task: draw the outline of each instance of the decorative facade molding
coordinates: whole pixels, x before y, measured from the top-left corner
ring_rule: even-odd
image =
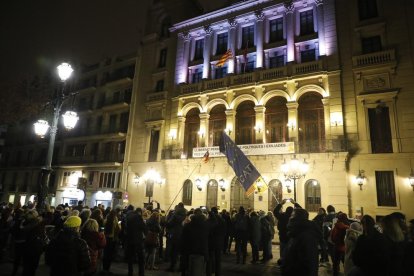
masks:
[[[206,35],[211,35],[213,32],[213,30],[210,25],[206,25],[205,27],[204,25],[204,30]]]
[[[288,14],[292,14],[294,11],[294,7],[295,9],[293,2],[294,1],[286,1],[285,3],[284,1],[285,13]]]
[[[229,17],[228,22],[230,26],[230,29],[235,28],[237,27],[238,23],[236,19],[234,18],[230,18]]]
[[[255,16],[258,22],[259,21],[263,21],[265,17],[265,15],[262,10],[257,10],[259,11],[255,11]]]
[[[318,6],[323,5],[323,0],[314,0],[315,4]]]

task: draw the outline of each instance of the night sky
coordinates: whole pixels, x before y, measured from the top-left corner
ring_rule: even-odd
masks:
[[[136,51],[143,29],[143,23],[146,0],[22,0],[3,2],[0,18],[0,52],[2,56],[0,64],[0,89],[4,86],[37,74],[41,75],[49,70],[53,70],[56,65],[62,61],[70,61],[76,59],[85,64],[93,63],[104,57],[127,54]],[[223,5],[224,0],[199,0],[200,4],[207,10],[212,10]]]

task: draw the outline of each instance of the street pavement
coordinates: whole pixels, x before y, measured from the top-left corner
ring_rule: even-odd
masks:
[[[250,264],[251,256],[250,246],[248,246],[248,254],[246,264],[236,264],[236,260],[235,251],[228,255],[223,255],[222,266],[222,276],[230,276],[259,275],[268,276],[281,275],[280,269],[276,262],[279,257],[279,246],[276,244],[273,245],[273,254],[274,258],[265,264]],[[145,276],[176,276],[181,274],[178,272],[167,272],[168,263],[157,263],[158,270],[145,270]],[[111,275],[115,276],[122,275],[127,275],[127,263],[120,261],[113,261],[111,268]],[[0,265],[0,275],[11,275],[12,269],[12,263],[9,261],[3,261]],[[49,275],[49,268],[44,263],[43,257],[40,262],[40,265],[35,276],[44,276]],[[319,271],[319,275],[323,276],[333,274],[330,270],[324,267],[320,267]],[[138,266],[134,265],[134,275],[138,275]],[[97,273],[98,276],[106,274],[101,273]],[[20,268],[18,276],[21,272],[21,268]]]

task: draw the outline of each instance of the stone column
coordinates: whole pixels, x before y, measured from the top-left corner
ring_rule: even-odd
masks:
[[[203,73],[202,78],[204,79],[208,79],[210,75],[210,66],[211,46],[211,39],[213,31],[211,27],[210,26],[206,26],[204,27],[205,33],[204,43],[203,58]]]
[[[235,66],[236,46],[236,35],[237,21],[233,18],[232,18],[228,20],[229,26],[230,24],[229,33],[229,48],[232,52],[233,56],[228,62],[228,73],[230,74],[234,74],[235,72]]]
[[[256,19],[256,68],[262,68],[264,67],[263,62],[263,50],[264,34],[263,36],[264,30],[264,22],[265,16],[263,12],[262,11],[258,11],[255,13]]]
[[[324,114],[325,132],[325,148],[328,149],[332,149],[332,141],[331,130],[330,113],[330,109],[329,98],[323,98],[322,101],[324,108]]]
[[[225,111],[226,115],[226,130],[228,130],[227,134],[234,142],[235,138],[235,110],[231,109],[229,109]]]
[[[296,153],[298,151],[296,148],[298,145],[298,108],[299,104],[296,102],[289,102],[285,105],[287,105],[288,111],[288,126],[289,140],[293,142],[295,142],[295,149]]]
[[[177,120],[178,122],[177,138],[178,146],[179,147],[182,149],[184,148],[184,144],[185,126],[185,122],[186,118],[183,116],[178,116]]]
[[[204,147],[208,145],[208,137],[209,119],[210,115],[207,113],[201,113],[199,114],[200,120],[200,124],[199,141],[199,145],[200,147]]]
[[[256,144],[259,144],[264,142],[265,140],[265,112],[266,108],[263,106],[257,106],[254,108],[256,115],[256,124],[255,128],[256,140]]]
[[[325,37],[324,18],[324,13],[323,0],[315,0],[315,3],[317,7],[316,11],[317,13],[317,28],[319,44],[319,55],[322,56],[326,55]]]
[[[287,49],[287,62],[291,62],[295,60],[295,55],[294,34],[294,6],[292,1],[288,1],[290,2],[285,2],[284,6],[285,6],[286,27],[286,31]]]
[[[189,59],[190,51],[189,53],[190,47],[190,37],[189,33],[186,33],[182,34],[184,40],[184,44],[183,59],[182,58],[183,64],[182,63],[183,68],[182,73],[183,75],[181,81],[181,82],[185,83],[188,82],[188,69]]]

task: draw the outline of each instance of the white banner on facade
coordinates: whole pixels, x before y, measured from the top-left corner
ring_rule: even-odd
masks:
[[[289,154],[294,153],[294,142],[286,142],[282,143],[276,143],[256,144],[240,145],[238,146],[242,151],[245,155],[266,155],[285,154]],[[223,157],[225,154],[220,153],[218,145],[214,147],[201,147],[193,148],[193,158],[202,158],[207,151],[209,151],[209,157]]]

